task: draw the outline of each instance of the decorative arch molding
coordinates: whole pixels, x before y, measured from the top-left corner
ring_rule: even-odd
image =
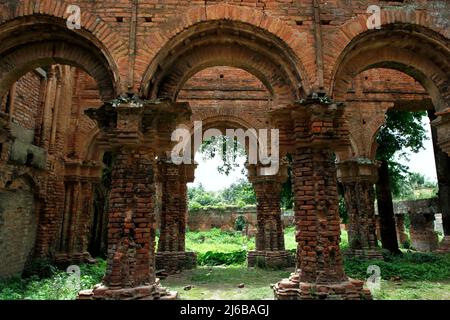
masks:
[[[448,108],[450,100],[450,40],[443,37],[433,31],[417,25],[401,24],[386,25],[380,30],[372,30],[356,36],[340,55],[331,79],[330,94],[334,99],[343,100],[353,78],[361,72],[373,68],[390,68],[404,72],[420,82],[430,95],[437,110],[442,110]]]
[[[70,3],[59,0],[26,0],[18,2],[18,6],[2,10],[0,17],[0,51],[2,55],[14,52],[14,48],[20,48],[33,43],[46,43],[54,41],[60,44],[64,43],[65,51],[75,51],[69,54],[75,57],[79,53],[83,59],[87,53],[91,56],[89,60],[96,60],[97,66],[93,69],[85,69],[80,60],[70,61],[71,65],[80,67],[93,76],[98,75],[103,67],[103,78],[96,78],[97,81],[102,80],[109,76],[109,88],[101,87],[104,99],[114,98],[124,90],[121,80],[125,78],[127,73],[126,66],[119,68],[117,63],[127,57],[127,48],[120,36],[98,17],[89,13],[87,9],[81,11],[82,26],[80,30],[69,30],[66,25],[67,14],[66,10]],[[84,49],[85,53],[75,52],[77,47]],[[54,58],[50,54],[47,58]],[[56,61],[60,57],[56,56]]]
[[[381,11],[381,29],[377,30],[369,30],[367,27],[367,19],[370,14],[362,14],[355,17],[341,26],[327,42],[325,49],[328,55],[324,56],[325,76],[325,82],[329,95],[333,95],[337,72],[350,48],[358,48],[357,42],[365,36],[369,37],[380,33],[387,30],[393,31],[397,29],[406,31],[409,30],[410,35],[421,36],[439,47],[449,50],[450,28],[437,16],[431,16],[429,12],[422,10],[389,9],[383,8]]]
[[[301,33],[278,19],[265,15],[260,10],[222,4],[192,7],[185,13],[174,17],[164,24],[160,29],[149,35],[148,40],[139,53],[140,57],[150,62],[142,77],[140,93],[145,96],[157,96],[158,86],[165,75],[159,76],[171,66],[166,62],[175,61],[174,56],[178,57],[180,49],[186,54],[186,46],[195,52],[196,47],[204,45],[212,38],[218,39],[222,38],[222,42],[238,44],[264,56],[278,66],[278,75],[282,69],[285,78],[290,80],[290,88],[297,95],[308,95],[311,91],[310,79],[315,79],[315,57],[313,48],[306,46],[307,34]],[[269,80],[259,78],[267,84]],[[210,32],[215,32],[214,37],[210,36]],[[163,48],[158,50],[153,48]]]

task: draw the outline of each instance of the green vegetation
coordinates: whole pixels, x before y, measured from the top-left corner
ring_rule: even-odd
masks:
[[[50,265],[46,265],[43,269],[43,265],[40,260],[38,268],[40,270],[46,269],[44,275],[32,274],[25,278],[19,276],[9,279],[0,281],[0,300],[72,300],[76,298],[79,290],[91,289],[95,284],[100,283],[106,268],[106,262],[100,259],[97,264],[89,265],[84,264],[80,266],[80,280],[79,287],[73,277],[64,270],[59,269]]]
[[[191,187],[188,190],[189,211],[192,213],[202,209],[225,209],[228,207],[244,208],[248,206],[256,206],[256,197],[252,186],[248,181],[240,180],[233,184],[228,188],[219,192],[206,191],[202,185]]]
[[[450,280],[450,254],[444,255],[422,253],[410,252],[406,252],[401,256],[385,254],[385,261],[364,261],[356,259],[345,260],[345,270],[348,276],[355,278],[363,279],[367,277],[367,269],[369,265],[378,265],[381,270],[381,275],[382,279],[387,280],[396,279],[406,281],[435,281]]]

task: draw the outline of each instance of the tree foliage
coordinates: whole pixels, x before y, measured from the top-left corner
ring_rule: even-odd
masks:
[[[391,183],[392,192],[395,197],[404,197],[410,192],[406,187],[410,179],[409,167],[396,161],[395,157],[402,159],[409,160],[408,155],[408,151],[416,153],[424,148],[423,142],[427,139],[426,130],[422,124],[422,118],[427,114],[424,112],[418,112],[396,111],[387,111],[386,117],[386,121],[379,131],[377,138],[378,147],[376,157],[380,161],[387,161],[389,168],[389,172]]]
[[[246,156],[245,148],[235,139],[225,136],[219,136],[217,137],[213,137],[204,142],[201,146],[200,151],[202,154],[204,160],[211,159],[215,158],[217,155],[221,156],[222,163],[217,167],[218,172],[225,175],[229,175],[233,170],[239,167],[239,163],[237,161],[238,158]],[[245,167],[241,170],[245,171]]]
[[[192,187],[188,188],[189,209],[193,210],[208,207],[225,207],[229,206],[238,207],[243,207],[257,204],[256,203],[256,197],[252,184],[242,179],[235,183],[234,183],[229,187],[223,190],[215,192],[213,191],[206,191],[202,185]]]

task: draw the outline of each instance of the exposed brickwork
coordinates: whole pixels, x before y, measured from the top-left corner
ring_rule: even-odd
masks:
[[[0,274],[1,278],[18,275],[22,272],[27,263],[30,263],[33,256],[38,223],[37,206],[31,187],[26,181],[20,179],[16,181],[8,188],[12,190],[0,190],[0,221],[0,259],[1,263]]]
[[[434,229],[435,214],[440,211],[438,199],[434,197],[434,199],[419,200],[413,201],[404,201],[395,204],[394,211],[398,214],[408,214],[411,222],[410,229],[411,246],[418,251],[430,252],[436,250],[438,247],[438,236]]]
[[[294,207],[297,229],[296,239],[298,244],[297,257],[298,272],[293,274],[290,279],[285,279],[275,285],[275,294],[278,299],[312,299],[316,298],[335,299],[363,299],[371,297],[370,293],[362,289],[363,283],[349,280],[344,273],[342,257],[339,246],[340,240],[340,219],[338,209],[338,199],[336,167],[333,157],[333,149],[336,143],[345,144],[347,128],[341,121],[342,113],[336,105],[326,104],[311,100],[298,105],[296,109],[283,116],[293,122],[294,132],[291,137],[295,143],[295,148],[293,152]]]
[[[156,257],[156,265],[158,270],[164,269],[168,273],[172,273],[184,269],[188,269],[196,266],[196,255],[192,252],[185,252],[185,238],[187,222],[187,183],[194,181],[194,165],[176,165],[167,161],[158,162],[158,175],[162,185],[162,194],[160,216],[160,235],[158,243],[158,253]]]
[[[374,184],[377,178],[376,175],[377,166],[368,159],[359,159],[359,161],[353,161],[341,162],[339,165],[338,179],[341,183],[344,189],[344,197],[347,209],[349,219],[348,224],[348,228],[349,250],[345,253],[350,256],[355,256],[368,259],[383,259],[381,251],[377,243],[375,214],[375,210],[374,206],[375,198]]]
[[[316,275],[323,272],[333,284],[328,283],[318,291],[332,293],[335,284],[337,296],[354,298],[361,292],[360,284],[348,282],[342,271],[340,254],[337,250],[339,223],[336,214],[335,169],[328,156],[335,152],[340,162],[362,158],[374,160],[376,152],[375,134],[383,123],[386,110],[393,108],[404,110],[436,110],[437,119],[432,123],[437,127],[438,145],[450,155],[450,117],[449,2],[441,0],[397,2],[363,0],[359,1],[214,1],[130,0],[76,1],[82,12],[82,30],[72,32],[66,26],[68,0],[20,0],[0,3],[0,190],[5,190],[16,175],[28,175],[33,182],[31,189],[40,202],[34,213],[39,217],[34,253],[38,256],[77,261],[86,256],[87,230],[91,217],[92,185],[99,181],[101,155],[113,145],[117,149],[125,146],[135,151],[144,147],[163,157],[171,147],[170,134],[176,123],[202,120],[207,128],[254,128],[281,127],[282,156],[289,152],[295,157],[296,202],[308,208],[297,209],[297,226],[306,233],[298,235],[299,247],[306,260],[298,259],[299,268],[307,268],[294,278],[294,297],[310,297],[305,288],[319,289]],[[168,109],[176,101],[190,102],[193,113],[190,119],[161,118],[161,110],[152,115],[161,120],[157,126],[139,109],[116,108],[107,120],[122,128],[113,134],[84,115],[84,111],[128,92],[143,98],[170,98]],[[348,206],[365,214],[352,216],[361,219],[366,242],[373,243],[369,221],[371,213],[369,200],[355,205],[359,195],[365,200],[371,199],[368,183],[347,184]],[[347,103],[345,107],[314,107],[316,114],[306,114],[298,101],[325,93],[334,100]],[[367,6],[380,4],[382,29],[367,30]],[[262,206],[277,211],[271,200],[261,202]],[[181,116],[189,107],[180,105],[177,111]],[[297,280],[310,282],[300,290]],[[131,288],[131,295],[140,297],[135,288]],[[330,240],[320,232],[331,232]],[[316,241],[310,248],[305,242]],[[116,297],[130,293],[127,289]],[[316,191],[313,180],[319,183]],[[155,279],[152,288],[159,284]]]
[[[405,218],[404,214],[396,214],[395,217],[396,229],[397,233],[397,237],[399,244],[400,245],[404,245],[408,240],[408,235],[406,234],[405,227]]]
[[[280,207],[282,186],[287,178],[286,168],[281,169],[279,175],[273,176],[264,176],[259,172],[261,168],[253,166],[248,166],[249,180],[252,184],[256,195],[257,203],[257,219],[256,250],[248,253],[248,266],[263,265],[270,267],[284,267],[296,264],[291,257],[290,253],[285,250],[284,233],[284,228],[281,216],[281,211]]]

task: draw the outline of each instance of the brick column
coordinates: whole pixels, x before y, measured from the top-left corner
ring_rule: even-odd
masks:
[[[142,100],[135,96],[121,98],[105,104],[99,109],[90,109],[86,113],[96,121],[101,130],[97,142],[99,146],[114,152],[117,156],[112,169],[112,188],[109,199],[107,269],[103,282],[92,290],[80,292],[79,299],[175,299],[178,294],[161,287],[155,273],[155,185],[156,155],[171,151],[171,132],[175,127],[180,118],[189,116],[191,112],[188,104]]]
[[[163,270],[167,273],[173,273],[185,269],[190,269],[195,267],[197,258],[195,252],[185,252],[185,240],[188,209],[187,202],[187,183],[194,181],[194,175],[195,165],[176,165],[168,161],[161,161],[158,166],[159,168],[159,178],[162,184],[160,223],[160,236],[158,244],[158,250],[156,258],[156,266],[157,270]]]
[[[153,207],[154,181],[154,157],[146,151],[137,149],[129,149],[123,148],[118,154],[112,170],[112,186],[109,209],[107,270],[102,285],[94,289],[95,298],[119,299],[131,297],[135,299],[140,298],[159,298],[161,294],[158,282],[156,280],[154,262],[155,220]]]
[[[298,269],[289,279],[285,279],[277,283],[274,287],[274,292],[277,299],[284,300],[311,299],[371,299],[370,291],[363,289],[364,282],[350,279],[344,273],[342,256],[340,250],[340,219],[338,209],[338,198],[336,168],[334,151],[341,147],[347,148],[349,143],[348,138],[348,129],[342,115],[344,109],[324,98],[320,99],[313,97],[273,114],[273,118],[278,118],[277,124],[284,124],[283,131],[291,133],[288,145],[294,146],[291,151],[293,158],[293,174],[294,184],[295,218],[297,229],[296,239],[298,244],[297,257],[297,265]]]
[[[395,214],[395,219],[397,235],[397,240],[398,238],[399,245],[403,245],[408,239],[408,235],[406,234],[405,227],[405,215],[403,214]]]
[[[374,205],[375,199],[374,185],[377,178],[377,166],[370,159],[354,159],[342,162],[338,164],[338,179],[344,189],[344,196],[349,219],[348,226],[349,249],[344,253],[350,257],[359,257],[365,259],[383,259],[380,249],[377,242],[376,228],[375,207]]]
[[[257,221],[256,250],[248,252],[248,266],[262,265],[271,268],[281,268],[291,266],[295,263],[289,252],[285,250],[283,220],[282,222],[280,203],[282,186],[287,178],[286,168],[282,167],[278,175],[266,176],[261,174],[255,165],[248,166],[249,179],[254,188],[257,200]]]
[[[411,245],[415,250],[423,252],[430,252],[436,250],[438,247],[438,238],[437,234],[434,230],[434,214],[410,213],[411,225],[410,229]]]
[[[60,233],[59,246],[54,256],[56,262],[61,264],[84,263],[91,263],[95,262],[88,251],[88,242],[91,222],[93,217],[93,185],[99,182],[101,173],[102,166],[94,162],[90,163],[85,163],[75,160],[66,160],[65,167],[65,176],[64,209],[60,229]]]
[[[449,146],[449,142],[439,145],[439,141],[448,139],[448,134],[450,134],[450,122],[448,121],[449,115],[445,116],[445,112],[441,117],[441,123],[437,122],[438,126],[432,126],[432,136],[436,167],[439,193],[440,212],[442,215],[442,222],[444,234],[444,238],[436,251],[439,253],[446,253],[450,252],[450,165]],[[430,111],[428,113],[429,117],[432,122],[438,121],[434,112]],[[445,119],[447,116],[447,122]]]

